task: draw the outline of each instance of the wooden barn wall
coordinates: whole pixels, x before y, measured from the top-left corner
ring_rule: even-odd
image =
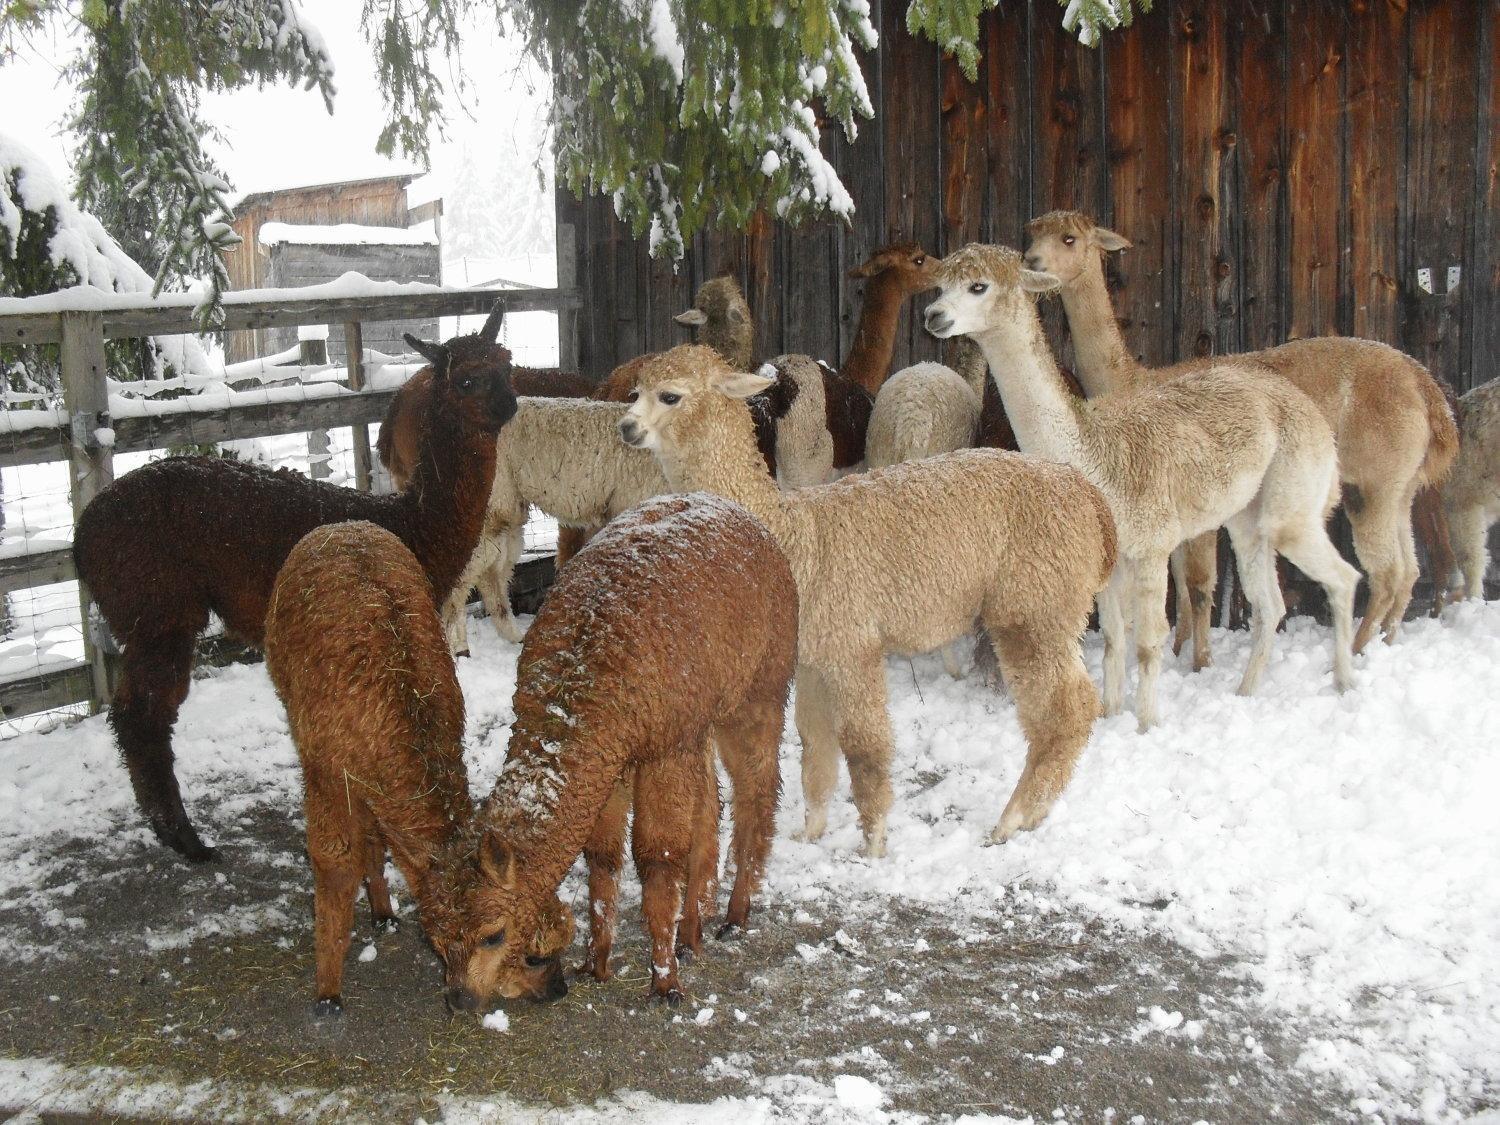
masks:
[[[972,85],[935,47],[904,32],[905,0],[882,0],[877,13],[882,45],[863,64],[879,115],[852,145],[830,129],[824,143],[859,208],[851,223],[827,221],[795,230],[764,220],[745,233],[704,233],[678,268],[652,261],[602,198],[580,203],[560,192],[559,223],[571,227],[584,303],[577,336],[581,366],[594,377],[631,357],[684,339],[670,317],[686,306],[697,284],[723,271],[739,275],[757,319],[759,355],[799,350],[833,360],[848,351],[862,289],[846,272],[882,243],[912,237],[939,255],[975,238],[1021,246],[1028,217],[1061,206],[1089,211],[1136,243],[1110,265],[1118,313],[1133,349],[1148,364],[1272,345],[1292,337],[1334,333],[1371,336],[1404,348],[1462,390],[1500,374],[1500,40],[1495,0],[1156,0],[1154,10],[1092,51],[1062,32],[1056,0],[1006,0],[983,20],[981,73]],[[895,366],[939,354],[907,310],[898,340]],[[1061,314],[1053,302],[1046,315],[1055,346],[1069,356]],[[1435,295],[1418,288],[1417,270],[1431,269]],[[1461,270],[1457,288],[1447,288],[1450,265]]]

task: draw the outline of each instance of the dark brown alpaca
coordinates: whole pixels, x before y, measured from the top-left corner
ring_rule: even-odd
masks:
[[[699,494],[652,499],[609,525],[561,574],[525,639],[518,666],[514,723],[505,767],[476,820],[476,838],[444,860],[455,881],[448,898],[461,905],[464,939],[445,948],[451,1004],[474,1008],[494,994],[514,995],[524,970],[523,951],[511,937],[536,931],[538,915],[586,844],[596,859],[624,820],[618,783],[633,776],[635,813],[632,845],[652,948],[652,995],[673,1005],[681,1000],[675,945],[689,866],[708,814],[699,799],[709,790],[707,740],[711,735],[733,780],[734,833],[731,854],[736,871],[726,922],[743,928],[769,851],[779,787],[778,751],[788,687],[796,656],[797,614],[791,569],[764,526],[732,502]],[[607,910],[593,911],[592,971],[606,974],[613,892],[613,873],[590,884]]]
[[[494,344],[502,313],[497,309],[481,332],[432,346],[407,338],[430,359],[441,394],[433,396],[415,478],[406,493],[379,497],[309,479],[291,470],[273,471],[223,458],[165,458],[125,475],[98,495],[78,520],[74,544],[75,566],[124,651],[110,717],[138,804],[159,840],[194,861],[214,858],[186,815],[173,767],[171,731],[189,687],[195,640],[215,613],[231,634],[259,648],[274,579],[291,549],[308,531],[323,525],[363,518],[394,532],[415,554],[441,599],[460,576],[478,540],[493,474],[496,435],[517,408],[509,383],[510,352]]]
[[[899,242],[877,249],[865,262],[849,271],[849,279],[867,281],[854,341],[839,371],[841,377],[858,385],[873,397],[889,376],[902,309],[909,297],[935,287],[934,273],[937,262],[916,242]]]
[[[364,880],[377,932],[397,927],[383,870],[387,846],[414,897],[420,921],[434,943],[442,939],[441,922],[447,916],[429,874],[436,856],[454,835],[470,824],[473,812],[462,753],[464,704],[426,574],[411,551],[393,534],[367,521],[354,521],[313,529],[292,549],[274,584],[264,632],[267,669],[284,705],[303,771],[307,845],[315,882],[316,1015],[329,1016],[341,1013],[341,984],[359,885]],[[571,916],[554,909],[555,922],[537,935],[528,959],[540,994],[564,992],[559,958],[571,939]]]

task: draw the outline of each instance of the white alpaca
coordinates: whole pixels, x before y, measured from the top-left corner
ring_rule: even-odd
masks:
[[[1138,672],[1136,711],[1142,730],[1156,721],[1156,683],[1168,627],[1164,609],[1168,558],[1178,543],[1212,528],[1227,526],[1254,616],[1251,654],[1239,691],[1253,692],[1266,666],[1277,625],[1285,612],[1273,566],[1278,551],[1324,587],[1334,619],[1333,680],[1340,691],[1351,685],[1352,600],[1359,574],[1338,555],[1323,526],[1339,492],[1332,431],[1309,398],[1288,384],[1228,363],[1166,383],[1084,401],[1069,394],[1046,343],[1031,295],[1057,289],[1056,277],[1022,268],[1020,254],[1006,247],[970,245],[948,257],[939,269],[943,294],[926,309],[926,328],[938,337],[970,335],[982,348],[1023,452],[1075,466],[1106,496],[1116,520],[1120,559],[1098,606],[1105,639],[1104,702],[1106,713],[1118,713],[1123,703],[1127,614],[1135,620]]]

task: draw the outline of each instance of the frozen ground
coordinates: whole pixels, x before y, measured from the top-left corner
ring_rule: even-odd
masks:
[[[616,980],[576,988],[557,1006],[513,1009],[503,1034],[443,1014],[437,964],[412,925],[375,945],[362,931],[345,980],[349,1014],[337,1036],[315,1037],[303,1019],[311,988],[310,878],[302,861],[298,773],[281,712],[261,666],[229,667],[196,681],[178,728],[179,774],[198,822],[227,849],[221,868],[191,868],[166,856],[138,825],[101,719],[0,742],[0,1054],[0,1108],[130,1116],[522,1120],[558,1105],[584,1120],[905,1121],[935,1115],[1005,1121],[1500,1120],[1500,907],[1499,604],[1457,606],[1443,623],[1412,621],[1399,644],[1361,657],[1355,693],[1332,694],[1326,630],[1298,618],[1282,636],[1262,695],[1246,701],[1231,694],[1244,658],[1245,635],[1216,633],[1217,668],[1162,675],[1163,727],[1141,737],[1128,716],[1100,722],[1069,792],[1039,831],[999,848],[980,847],[1019,771],[1023,754],[1012,706],[974,679],[950,682],[932,659],[891,660],[888,673],[898,744],[889,858],[861,860],[852,808],[842,800],[822,844],[801,844],[795,738],[783,744],[786,793],[760,924],[742,943],[715,946],[685,974],[696,1001],[674,1016],[643,1006],[645,958],[635,925],[624,923]],[[515,651],[478,627],[475,659],[462,662],[473,786],[486,791],[503,753]]]

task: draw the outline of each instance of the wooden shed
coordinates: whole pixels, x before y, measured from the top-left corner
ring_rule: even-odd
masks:
[[[1135,242],[1112,266],[1118,313],[1135,351],[1148,364],[1272,345],[1299,336],[1354,333],[1405,348],[1461,390],[1500,374],[1500,139],[1495,136],[1500,90],[1500,21],[1495,0],[1160,0],[1129,29],[1108,34],[1099,49],[1084,48],[1062,29],[1056,0],[1006,0],[982,18],[980,80],[968,83],[953,60],[904,30],[905,0],[876,0],[880,47],[862,60],[878,116],[851,146],[832,128],[823,143],[859,208],[850,225],[833,220],[794,232],[765,219],[746,234],[701,235],[680,267],[650,260],[645,246],[615,219],[609,199],[558,198],[563,277],[573,268],[584,297],[577,342],[583,369],[597,376],[626,358],[683,340],[671,316],[687,306],[696,284],[724,270],[740,275],[757,320],[759,355],[798,350],[835,360],[849,350],[862,289],[845,274],[882,243],[912,237],[937,254],[977,239],[1022,246],[1026,219],[1054,208],[1084,209]],[[897,366],[939,354],[907,310],[894,360]],[[1053,302],[1047,318],[1055,346],[1068,358],[1062,315]]]

